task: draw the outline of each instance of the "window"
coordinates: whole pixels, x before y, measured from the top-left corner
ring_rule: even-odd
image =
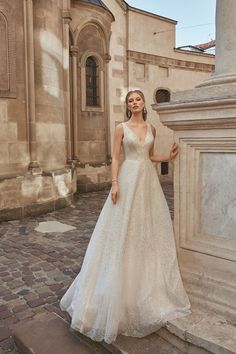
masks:
[[[16,22],[14,6],[8,5],[6,1],[4,5],[0,4],[0,41],[1,45],[0,50],[0,97],[16,97],[16,51],[15,22]]]
[[[158,89],[156,92],[155,96],[156,100],[156,104],[157,103],[169,102],[170,100],[170,92],[168,90],[164,89]]]
[[[99,105],[99,83],[98,85],[99,80],[98,69],[99,69],[96,61],[94,57],[91,56],[87,58],[86,63],[86,106],[92,106],[94,107]]]

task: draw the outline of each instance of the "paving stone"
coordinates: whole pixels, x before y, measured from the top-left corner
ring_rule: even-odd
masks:
[[[24,295],[28,294],[30,290],[28,289],[23,289],[18,292],[16,293],[19,295]]]
[[[24,311],[28,309],[28,306],[25,304],[21,305],[19,305],[12,308],[13,313],[18,313]]]
[[[5,296],[4,295],[3,300],[7,302],[8,301],[13,300],[18,298],[18,295],[14,294],[9,295]]]
[[[53,284],[48,287],[53,291],[56,291],[62,288],[63,288],[63,283],[59,283],[57,284]]]
[[[0,297],[3,296],[10,295],[11,293],[12,292],[8,289],[4,289],[6,290],[0,290]]]
[[[41,298],[35,298],[37,299],[28,300],[27,302],[29,306],[33,308],[33,307],[37,307],[44,304],[46,302]]]
[[[37,294],[32,292],[27,293],[29,294],[24,295],[24,298],[27,302],[28,300],[37,299],[38,298]]]
[[[30,309],[25,309],[27,310],[17,313],[15,314],[17,315],[15,315],[18,320],[26,319],[29,318],[33,317],[35,313]]]
[[[15,279],[13,278],[15,277],[9,276],[7,276],[3,278],[4,283],[5,282],[9,282]]]
[[[5,327],[1,327],[0,325],[0,342],[10,337],[11,333],[12,332],[8,329],[10,328]]]
[[[58,301],[58,297],[56,296],[49,296],[51,297],[47,297],[45,300],[46,303],[48,304],[52,304]]]
[[[5,319],[4,318],[4,323],[5,325],[10,327],[19,321],[17,317],[14,315],[10,317]]]
[[[0,342],[1,344],[1,348],[4,354],[14,354],[19,352],[17,350],[16,352],[15,344],[12,338],[10,336],[9,338],[1,342]]]
[[[0,312],[7,310],[8,310],[8,307],[5,305],[0,305]]]
[[[5,277],[10,275],[10,273],[5,271],[5,272],[0,273],[0,277]],[[5,278],[4,281],[6,281]]]
[[[14,289],[18,288],[23,285],[24,285],[24,282],[19,280],[13,280],[15,281],[8,282],[7,285],[9,289]]]
[[[25,305],[25,303],[26,303],[24,299],[19,297],[19,298],[9,301],[8,302],[8,306],[10,310],[11,308],[11,311],[14,307],[18,306]]]
[[[5,310],[5,311],[0,312],[0,320],[5,319],[12,316],[12,314],[9,310]]]
[[[20,325],[28,321],[28,317],[42,312],[46,313],[53,312],[59,313],[64,317],[68,319],[66,312],[62,313],[58,306],[59,300],[71,283],[73,278],[79,273],[89,240],[100,211],[108,194],[108,190],[86,194],[80,194],[79,198],[75,200],[73,206],[61,210],[35,217],[33,217],[2,223],[1,226],[2,235],[0,239],[0,273],[4,273],[4,277],[9,277],[6,283],[1,282],[4,278],[0,277],[0,325],[5,326],[14,326],[16,323]],[[46,222],[49,221],[56,221],[76,227],[76,229],[63,233],[56,233],[44,234],[33,230],[38,226],[39,222]],[[11,310],[15,307],[25,305],[29,308],[14,314]],[[12,340],[5,339],[5,347],[12,347]],[[171,187],[167,185],[165,187],[167,192]],[[2,348],[2,342],[0,348]]]

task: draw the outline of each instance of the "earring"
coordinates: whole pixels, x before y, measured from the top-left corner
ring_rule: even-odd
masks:
[[[128,109],[127,114],[128,118],[131,118],[132,114],[133,113],[129,110]]]
[[[143,109],[143,113],[146,114],[147,114],[147,110],[145,106]]]

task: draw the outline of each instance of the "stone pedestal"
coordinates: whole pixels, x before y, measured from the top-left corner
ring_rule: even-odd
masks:
[[[236,168],[236,100],[232,98],[210,99],[210,91],[208,87],[209,96],[206,101],[201,100],[201,89],[195,89],[195,100],[181,101],[179,94],[170,104],[155,108],[161,117],[162,123],[174,130],[176,139],[180,146],[180,154],[175,163],[174,190],[175,218],[174,223],[179,262],[185,285],[190,296],[191,302],[202,307],[207,307],[224,315],[230,320],[235,320],[236,310],[236,214],[236,184],[235,180]],[[198,102],[198,92],[200,98]]]
[[[223,315],[227,319],[235,323],[236,307],[236,186],[235,178],[236,170],[236,88],[235,77],[236,69],[235,65],[236,45],[235,37],[236,27],[232,17],[236,9],[236,2],[220,0],[217,3],[217,39],[216,72],[208,82],[204,82],[202,86],[191,90],[173,94],[169,104],[164,104],[153,107],[161,117],[162,123],[175,131],[175,140],[180,144],[180,153],[175,162],[174,190],[175,218],[174,223],[179,262],[185,285],[192,303],[203,308],[208,308]]]

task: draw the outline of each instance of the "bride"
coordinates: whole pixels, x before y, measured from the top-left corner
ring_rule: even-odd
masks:
[[[115,340],[118,334],[139,337],[145,336],[159,329],[168,320],[186,315],[190,312],[190,304],[181,279],[177,259],[173,229],[168,207],[155,169],[152,162],[168,161],[174,159],[178,152],[178,146],[174,143],[168,156],[158,156],[153,153],[154,140],[156,133],[155,128],[146,122],[147,113],[145,105],[145,97],[140,90],[129,91],[126,97],[127,121],[119,124],[116,128],[115,133],[112,163],[112,188],[100,214],[87,249],[81,270],[61,300],[60,305],[62,309],[67,311],[71,317],[71,327],[94,340],[110,343]],[[125,157],[120,165],[120,158],[121,148]]]

